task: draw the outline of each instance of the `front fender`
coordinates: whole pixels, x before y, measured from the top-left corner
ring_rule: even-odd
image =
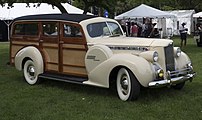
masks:
[[[43,73],[44,68],[43,59],[41,54],[39,50],[36,48],[32,46],[28,46],[30,47],[26,47],[22,49],[16,54],[15,59],[15,64],[16,70],[17,68],[20,72],[23,68],[23,60],[26,58],[28,58],[32,60],[35,64],[36,65],[41,67],[38,67],[38,71],[39,73]]]
[[[98,85],[104,87],[109,87],[109,79],[110,73],[114,68],[118,66],[122,66],[126,67],[133,72],[140,84],[145,87],[148,87],[148,83],[154,79],[154,74],[152,70],[151,63],[144,59],[144,58],[130,54],[126,54],[122,53],[124,54],[115,54],[92,70],[89,74],[89,80],[87,84],[91,84]]]
[[[177,57],[176,60],[176,67],[177,69],[181,69],[185,67],[187,64],[191,62],[190,57],[189,59],[188,55],[183,52],[181,52],[181,56]]]

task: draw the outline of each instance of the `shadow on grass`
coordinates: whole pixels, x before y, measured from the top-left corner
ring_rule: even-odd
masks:
[[[117,93],[116,88],[114,87],[108,89],[106,88],[102,88],[93,86],[76,84],[69,83],[57,81],[47,80],[48,79],[43,79],[43,81],[41,84],[42,87],[51,87],[66,91],[67,92],[75,92],[79,94],[88,95],[89,97],[94,96],[100,97],[104,98],[109,97],[108,99],[119,99]],[[158,101],[162,99],[168,99],[174,96],[180,96],[183,91],[184,90],[175,90],[171,88],[166,87],[160,88],[143,88],[142,86],[141,90],[140,95],[137,101],[143,102],[148,101],[146,102],[153,101]]]

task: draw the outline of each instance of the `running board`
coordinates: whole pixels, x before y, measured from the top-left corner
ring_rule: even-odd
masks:
[[[88,78],[86,77],[79,77],[67,75],[56,74],[48,73],[42,73],[44,74],[40,74],[39,77],[40,78],[50,79],[53,80],[66,82],[71,83],[83,84],[83,82],[88,80]]]

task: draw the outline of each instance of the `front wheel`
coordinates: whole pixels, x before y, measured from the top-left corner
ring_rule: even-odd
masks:
[[[23,69],[24,75],[24,77],[27,83],[31,85],[33,85],[39,82],[38,76],[37,67],[32,60],[27,60],[24,65],[24,71]]]
[[[118,95],[121,100],[125,101],[129,101],[136,100],[138,98],[140,91],[140,85],[133,73],[129,70],[125,68],[121,68],[118,72],[116,84]]]

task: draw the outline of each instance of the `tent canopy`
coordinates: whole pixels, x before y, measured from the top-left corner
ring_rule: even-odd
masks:
[[[115,17],[115,19],[119,20],[127,18],[141,18],[145,17],[156,18],[168,18],[175,17],[175,15],[162,11],[152,7],[148,6],[144,4],[141,4],[141,5],[133,9],[122,14]]]
[[[52,5],[48,5],[47,3],[40,3],[42,4],[38,7],[35,7],[33,6],[38,4],[36,3],[31,3],[29,4],[30,8],[29,6],[28,8],[26,3],[14,3],[13,5],[14,7],[8,9],[8,5],[7,3],[4,7],[0,6],[0,20],[11,20],[21,16],[31,15],[40,14],[48,14],[57,13],[61,13],[59,9],[56,7],[53,8]],[[71,5],[67,3],[62,3],[63,7],[64,6],[68,13],[80,14],[84,13],[82,12],[84,11]]]
[[[174,10],[172,11],[166,11],[166,12],[176,15],[177,17],[173,19],[171,18],[172,19],[168,18],[166,20],[166,26],[170,26],[168,27],[172,28],[174,36],[175,35],[179,35],[179,25],[180,27],[182,23],[186,23],[185,27],[188,28],[188,34],[192,34],[190,33],[194,31],[193,19],[193,15],[195,12],[195,10]]]
[[[202,12],[197,12],[199,13],[195,13],[193,16],[193,17],[198,18],[198,17],[202,17]]]

